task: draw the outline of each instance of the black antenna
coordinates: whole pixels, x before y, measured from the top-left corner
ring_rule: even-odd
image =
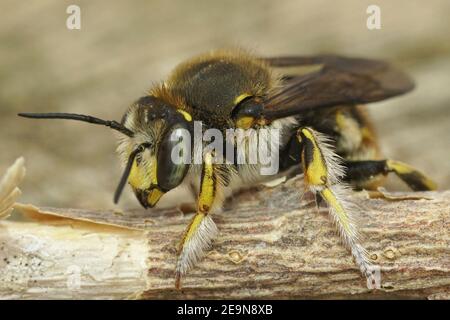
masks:
[[[138,148],[131,152],[127,163],[119,183],[114,194],[114,203],[117,204],[121,194],[124,188],[129,176],[134,160],[138,153],[143,151],[142,145],[138,147]]]
[[[76,120],[96,124],[103,125],[107,126],[124,134],[131,137],[135,134],[133,132],[121,124],[116,121],[105,120],[101,119],[91,116],[79,114],[67,113],[20,113],[17,115],[25,118],[42,119],[65,119]]]

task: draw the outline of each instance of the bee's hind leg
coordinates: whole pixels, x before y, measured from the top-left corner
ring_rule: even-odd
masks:
[[[359,268],[369,281],[374,282],[374,269],[368,257],[368,254],[359,241],[358,232],[354,214],[359,208],[351,202],[351,194],[349,189],[340,181],[343,177],[345,169],[341,162],[341,158],[337,156],[327,138],[321,134],[310,128],[306,127],[298,129],[297,138],[300,143],[301,162],[302,164],[306,188],[318,197],[318,199],[327,205],[330,214],[336,224],[342,240],[351,252]]]
[[[434,190],[437,188],[436,183],[424,174],[407,164],[399,161],[391,160],[376,160],[354,161],[348,161],[348,160],[343,163],[346,168],[346,171],[344,179],[354,186],[360,188],[373,189],[374,184],[372,182],[377,180],[380,176],[384,176],[392,172],[394,173],[414,191],[423,191]]]

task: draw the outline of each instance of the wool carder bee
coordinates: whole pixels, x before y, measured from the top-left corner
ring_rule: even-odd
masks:
[[[240,50],[220,50],[195,57],[177,66],[165,81],[152,87],[146,95],[130,105],[120,122],[103,120],[91,116],[67,113],[20,113],[23,117],[41,119],[70,119],[108,126],[121,134],[118,151],[125,168],[113,200],[117,202],[127,182],[144,208],[154,207],[161,197],[180,185],[189,185],[197,197],[196,213],[180,239],[176,269],[176,286],[180,288],[180,279],[201,259],[218,232],[211,213],[220,209],[227,196],[244,188],[275,177],[261,174],[258,164],[237,163],[233,161],[216,161],[216,151],[205,148],[200,154],[199,164],[192,160],[197,138],[173,139],[187,132],[192,134],[195,121],[202,123],[202,132],[214,128],[224,133],[229,129],[255,130],[276,129],[281,134],[277,146],[279,165],[277,176],[295,169],[304,176],[305,191],[313,195],[318,205],[325,205],[334,221],[344,244],[350,251],[364,276],[372,278],[372,266],[365,250],[359,240],[354,215],[358,208],[351,200],[351,189],[373,189],[381,184],[384,176],[392,172],[414,190],[431,190],[436,188],[433,181],[408,164],[383,157],[380,152],[375,134],[363,105],[403,94],[413,89],[414,85],[409,77],[386,62],[373,60],[328,55],[261,58]],[[188,152],[187,162],[173,162],[173,150],[181,144]],[[232,139],[225,138],[223,143],[237,152],[250,153]],[[309,72],[291,71],[312,65]]]

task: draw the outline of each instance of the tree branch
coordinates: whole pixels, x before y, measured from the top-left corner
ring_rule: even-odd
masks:
[[[380,199],[369,199],[367,192],[355,193],[355,199],[365,209],[359,218],[364,243],[376,265],[381,266],[381,289],[370,290],[354,264],[350,254],[342,245],[325,211],[318,213],[312,203],[300,202],[299,190],[304,190],[298,177],[272,188],[261,188],[244,193],[227,202],[233,207],[213,216],[221,232],[212,249],[202,262],[184,278],[182,292],[174,290],[175,246],[192,215],[174,209],[146,211],[133,209],[125,212],[40,208],[16,203],[16,208],[27,219],[0,220],[0,298],[240,298],[450,298],[450,241],[449,232],[450,192],[378,194]]]

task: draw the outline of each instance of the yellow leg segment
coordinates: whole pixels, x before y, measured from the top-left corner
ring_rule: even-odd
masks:
[[[302,146],[301,156],[306,186],[309,190],[323,199],[326,203],[329,209],[330,214],[334,220],[344,243],[349,249],[362,273],[369,279],[372,277],[372,267],[367,257],[367,253],[359,243],[357,229],[352,214],[358,207],[349,201],[350,195],[348,190],[340,181],[344,174],[343,168],[340,162],[340,158],[337,156],[326,138],[319,133],[309,128],[303,128],[298,131],[297,136]]]
[[[197,210],[196,214],[188,226],[184,233],[178,248],[178,259],[176,269],[176,281],[175,285],[177,289],[181,288],[181,277],[193,267],[205,253],[218,233],[217,227],[209,215],[210,211],[214,204],[217,197],[218,181],[216,174],[212,155],[208,153],[204,155],[200,192],[198,199]]]
[[[337,198],[335,194],[329,188],[325,188],[319,192],[321,196],[334,211],[336,215],[336,219],[338,220],[340,225],[345,233],[346,234],[353,234],[354,232],[350,219],[344,208]]]
[[[435,182],[419,171],[413,167],[405,163],[399,161],[391,160],[386,160],[386,164],[388,171],[393,172],[408,185],[412,189],[416,191],[436,190],[437,186]]]

